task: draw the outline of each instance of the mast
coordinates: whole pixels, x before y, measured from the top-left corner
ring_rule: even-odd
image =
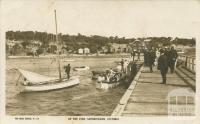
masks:
[[[57,30],[57,23],[56,10],[54,10],[55,14],[55,21],[56,31],[56,35],[57,49],[57,60],[58,66],[59,78],[61,81],[61,74],[60,61],[59,49],[58,44],[59,44]]]

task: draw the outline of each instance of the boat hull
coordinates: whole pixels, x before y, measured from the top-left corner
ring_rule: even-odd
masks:
[[[76,85],[78,85],[80,82],[78,78],[73,78],[75,79],[71,79],[69,80],[65,79],[58,83],[48,84],[36,85],[28,86],[20,85],[19,88],[20,92],[35,92],[44,91],[48,91],[52,90],[61,89],[69,87]]]
[[[87,66],[83,68],[75,67],[74,66],[74,71],[80,71],[89,70],[89,66],[88,68]]]
[[[96,83],[96,88],[98,89],[102,89],[106,90],[107,89],[111,89],[117,87],[119,84],[119,82],[113,83],[99,82]]]

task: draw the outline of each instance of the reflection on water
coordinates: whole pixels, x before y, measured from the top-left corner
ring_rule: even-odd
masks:
[[[65,115],[74,116],[78,115],[79,116],[84,115],[82,116],[93,115],[110,115],[125,91],[125,88],[122,86],[117,87],[117,88],[105,91],[106,90],[97,90],[95,87],[95,81],[91,79],[91,70],[99,70],[113,67],[116,66],[113,61],[119,61],[119,58],[86,58],[88,59],[80,58],[75,58],[75,62],[62,62],[61,65],[63,66],[70,63],[72,67],[86,65],[90,67],[90,70],[86,71],[77,72],[72,70],[72,75],[80,75],[80,84],[76,86],[69,88],[51,91],[41,92],[23,93],[19,93],[16,86],[17,77],[19,74],[13,70],[9,69],[16,68],[20,68],[31,71],[41,74],[49,76],[57,76],[58,74],[56,63],[51,61],[50,59],[7,59],[6,82],[6,113],[9,115],[60,115],[58,116]],[[64,70],[62,70],[63,76],[64,74]]]

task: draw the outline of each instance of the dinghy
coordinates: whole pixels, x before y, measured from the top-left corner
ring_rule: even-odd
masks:
[[[97,79],[96,86],[97,89],[107,89],[114,88],[119,85],[121,80],[125,78],[125,74],[120,72],[115,72],[111,70],[109,70],[110,72],[107,71],[106,75],[105,73],[99,75]]]
[[[73,70],[76,71],[82,71],[91,69],[87,66],[82,66],[78,67],[74,67]]]
[[[72,59],[67,59],[62,61],[66,62],[74,62],[76,60]]]

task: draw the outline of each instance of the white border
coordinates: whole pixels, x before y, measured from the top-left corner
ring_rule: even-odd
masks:
[[[0,84],[1,82],[0,89],[0,97],[1,97],[0,101],[1,103],[0,110],[1,116],[0,114],[1,123],[4,124],[36,124],[34,123],[41,124],[53,124],[57,123],[62,124],[75,123],[79,124],[80,122],[81,124],[92,123],[101,124],[112,123],[116,124],[121,123],[134,124],[132,123],[150,124],[161,123],[165,124],[174,123],[179,124],[177,123],[184,124],[195,124],[200,122],[200,99],[196,99],[196,104],[197,102],[196,109],[196,117],[194,118],[185,118],[185,120],[171,119],[167,117],[119,117],[119,120],[115,121],[69,121],[67,116],[17,116],[9,116],[5,115],[5,78],[5,66],[6,62],[5,55],[5,34],[4,25],[6,25],[2,23],[5,18],[1,16],[0,27],[1,31],[0,44],[0,57],[1,55],[0,62],[0,71],[1,69],[0,76]],[[200,82],[199,84],[200,79],[199,74],[200,70],[200,65],[198,64],[200,60],[200,22],[195,22],[195,29],[194,27],[195,32],[194,36],[196,39],[196,44],[197,42],[196,49],[196,57],[197,63],[196,70],[196,86],[197,84],[196,91],[196,98],[200,98],[200,86],[199,88]],[[15,120],[15,117],[24,117],[39,118],[39,120],[33,121],[25,120],[27,121],[19,121]],[[0,9],[0,13],[1,12],[3,11],[2,7],[2,3]],[[88,116],[84,117],[88,119]],[[106,117],[102,116],[104,118],[108,118]],[[100,117],[102,117],[101,116],[97,116]]]

